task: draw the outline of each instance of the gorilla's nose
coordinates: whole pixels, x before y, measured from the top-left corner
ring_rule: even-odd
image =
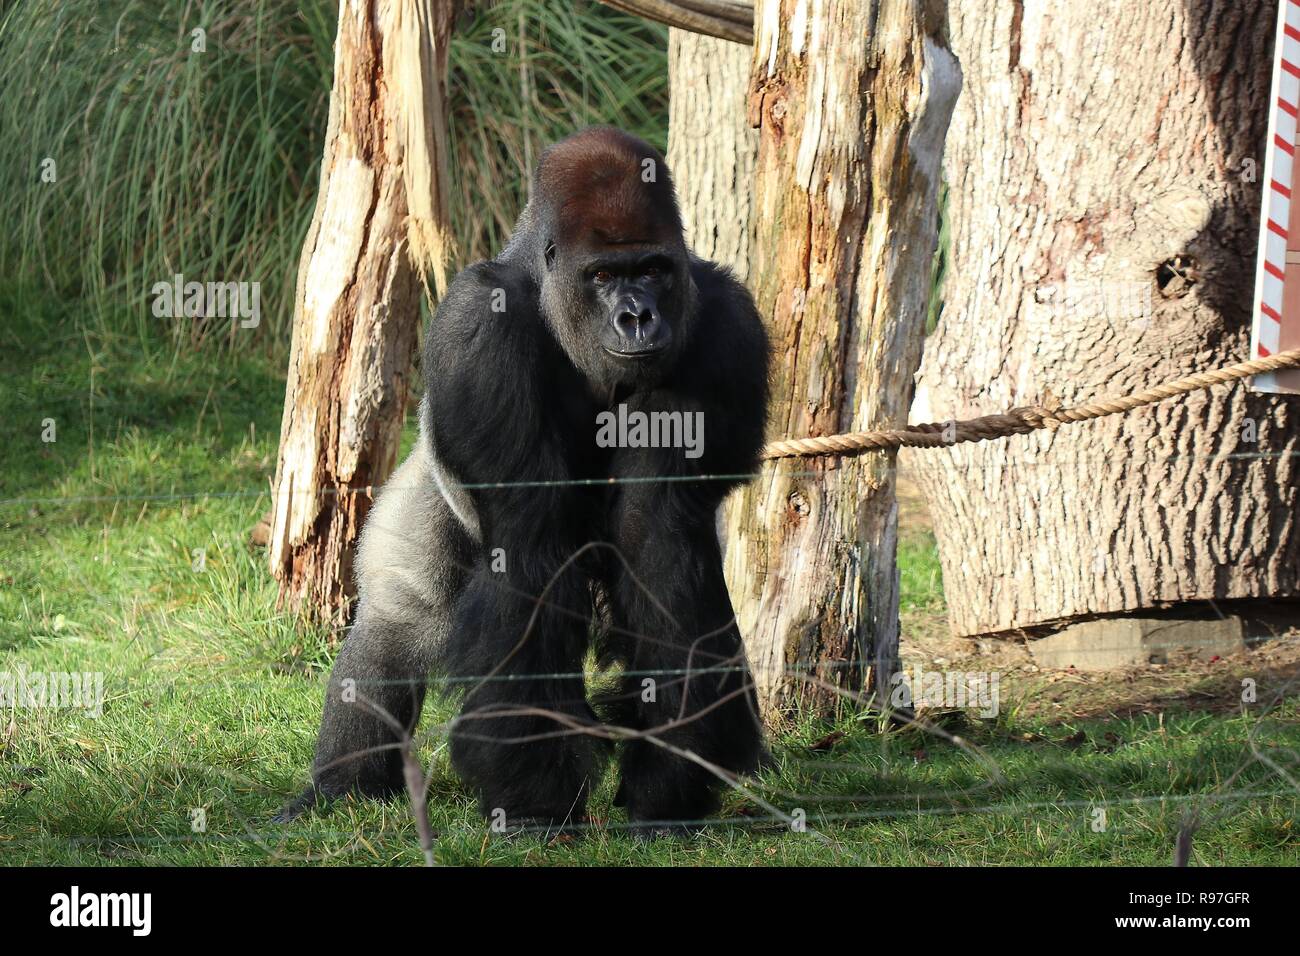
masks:
[[[639,350],[653,346],[658,338],[661,326],[661,318],[656,309],[648,305],[642,306],[634,304],[623,308],[615,317],[614,324],[619,336],[627,345],[630,351]]]

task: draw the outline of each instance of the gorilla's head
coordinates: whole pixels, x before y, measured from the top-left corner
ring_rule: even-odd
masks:
[[[671,367],[692,329],[696,295],[672,182],[663,157],[647,143],[611,127],[590,127],[550,147],[541,158],[534,182],[534,195],[520,225],[533,233],[527,245],[531,271],[540,278],[542,309],[556,339],[578,369],[597,387],[653,384]]]

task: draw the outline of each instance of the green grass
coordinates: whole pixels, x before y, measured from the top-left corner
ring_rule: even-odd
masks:
[[[942,588],[942,574],[937,550],[932,532],[922,534],[908,533],[901,534],[898,544],[898,560],[900,575],[900,611],[905,615],[914,613],[941,615],[945,610]]]
[[[330,653],[324,636],[278,611],[262,552],[247,545],[247,532],[265,510],[284,381],[265,360],[185,352],[166,362],[142,360],[129,340],[74,332],[76,313],[9,293],[0,304],[0,671],[101,671],[108,697],[99,719],[74,710],[0,710],[0,864],[418,864],[422,858],[407,804],[348,803],[280,828],[268,820],[305,781]],[[695,839],[642,843],[628,835],[606,779],[592,804],[597,824],[578,841],[548,843],[535,836],[489,838],[435,734],[421,756],[434,767],[430,805],[438,862],[453,864],[1167,864],[1185,813],[1199,813],[1193,860],[1198,863],[1293,864],[1296,858],[1296,754],[1300,746],[1300,709],[1294,699],[1263,713],[1216,715],[1187,710],[1109,721],[1029,720],[1005,699],[1002,717],[961,727],[962,744],[918,728],[879,733],[875,722],[847,716],[835,724],[796,719],[773,743],[776,763],[751,789],[786,815],[804,811],[808,832],[797,832],[738,793],[729,795],[720,821]],[[936,607],[933,545],[913,536],[901,550],[905,601],[915,613]],[[429,730],[452,713],[439,703],[424,725]],[[45,418],[56,419],[57,441],[40,441]],[[206,814],[206,833],[190,828],[197,808]],[[812,747],[834,730],[842,734],[827,750]],[[1095,809],[1105,807],[1106,827],[1094,832]],[[204,569],[195,571],[194,550],[205,552]]]

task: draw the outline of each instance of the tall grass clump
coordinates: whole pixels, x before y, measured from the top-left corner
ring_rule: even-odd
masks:
[[[233,340],[233,321],[154,317],[150,288],[180,272],[189,281],[258,281],[261,285],[261,325],[237,337],[280,354],[288,341],[298,257],[315,202],[328,105],[338,3],[325,0],[28,0],[0,4],[0,216],[0,279],[82,300],[79,320],[98,335],[131,337],[147,350],[219,347]],[[490,254],[503,240],[527,192],[525,171],[545,144],[593,121],[620,124],[663,146],[667,123],[666,30],[598,4],[555,0],[504,0],[470,5],[457,25],[450,65],[453,221],[462,261]],[[196,51],[195,29],[203,29],[203,51]]]
[[[291,288],[294,259],[307,223],[319,159],[317,119],[325,115],[334,24],[327,3],[300,4],[286,0],[29,0],[11,7],[0,27],[0,213],[8,227],[0,241],[0,268],[6,278],[38,279],[60,292],[85,298],[84,321],[100,333],[133,333],[149,346],[169,337],[177,346],[197,346],[218,330],[199,319],[155,319],[147,295],[153,284],[180,272],[190,281],[261,281],[263,310],[273,336],[283,325],[284,287]],[[195,51],[200,28],[204,51]]]

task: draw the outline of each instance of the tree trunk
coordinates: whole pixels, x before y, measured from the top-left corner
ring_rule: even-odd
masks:
[[[959,107],[946,153],[953,235],[943,317],[926,348],[912,421],[964,418],[1038,402],[1049,392],[1068,405],[1128,391],[1247,358],[1261,182],[1251,169],[1262,166],[1276,3],[1250,0],[1153,0],[1138,11],[1128,2],[970,0],[953,9],[953,46],[964,66],[969,91]],[[1300,572],[1297,472],[1300,461],[1300,405],[1234,385],[1089,423],[987,443],[908,452],[905,460],[928,498],[938,538],[952,630],[959,635],[988,633],[1183,601],[1297,594]]]
[[[668,63],[670,86],[670,117],[667,160],[674,177],[688,245],[700,256],[730,267],[743,282],[748,277],[753,240],[754,178],[759,137],[747,120],[747,98],[752,50],[746,45],[673,28],[669,30]]]
[[[281,602],[335,626],[345,621],[351,588],[351,558],[356,539],[372,500],[372,491],[394,467],[409,390],[411,362],[417,339],[420,276],[430,270],[439,293],[444,287],[449,250],[446,191],[445,74],[452,13],[450,0],[343,0],[335,49],[334,78],[318,202],[304,246],[298,277],[289,372],[274,493],[269,565],[281,585]]]
[[[944,138],[961,79],[958,65],[947,49],[945,4],[923,0],[836,0],[812,7],[801,0],[765,0],[756,6],[750,117],[760,136],[756,191],[756,249],[751,276],[760,310],[769,321],[775,354],[772,437],[819,435],[903,424],[920,351],[936,230],[936,202]],[[898,638],[897,516],[891,454],[785,460],[765,465],[761,476],[729,504],[727,567],[764,709],[773,714],[797,704],[831,710],[844,692],[872,686],[871,673],[884,676],[895,668]]]

